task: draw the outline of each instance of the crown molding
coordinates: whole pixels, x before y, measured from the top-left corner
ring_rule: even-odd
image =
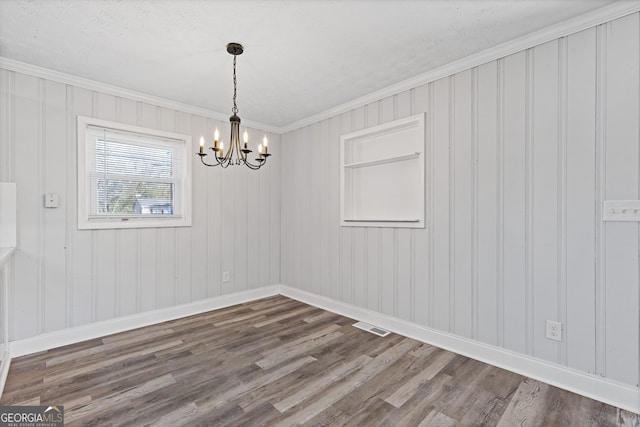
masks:
[[[286,133],[321,121],[397,94],[498,59],[559,38],[564,37],[636,12],[640,11],[640,1],[635,0],[629,1],[623,0],[582,15],[561,22],[496,46],[468,56],[408,79],[386,87],[319,113],[305,118],[280,128],[281,133]]]
[[[352,100],[284,126],[279,126],[243,119],[243,123],[249,127],[277,134],[283,134],[343,113],[457,73],[533,47],[610,21],[640,11],[640,0],[619,0],[612,4],[562,22],[463,58]],[[69,74],[25,63],[0,56],[0,67],[9,70],[113,95],[202,116],[225,122],[228,121],[228,114],[134,91]]]
[[[135,91],[61,72],[0,56],[0,68],[49,80],[111,95],[155,105],[159,107],[168,108],[225,122],[229,121],[229,114],[187,104]],[[281,127],[274,126],[254,121],[243,119],[243,125],[252,128],[278,134],[281,134]]]

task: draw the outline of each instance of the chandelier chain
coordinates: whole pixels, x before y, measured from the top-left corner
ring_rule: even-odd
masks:
[[[238,116],[237,99],[237,75],[236,70],[237,60],[237,56],[243,53],[243,46],[237,43],[229,43],[227,46],[227,52],[233,56],[233,106],[232,111],[233,115],[229,118],[230,126],[230,138],[228,146],[224,147],[217,128],[214,133],[214,145],[209,149],[213,150],[213,156],[215,163],[209,163],[204,160],[207,155],[205,152],[205,141],[204,137],[200,137],[200,149],[196,154],[200,157],[201,163],[206,166],[221,166],[221,168],[226,168],[231,165],[243,165],[253,170],[259,170],[266,162],[268,157],[272,155],[268,150],[268,140],[266,134],[258,147],[257,156],[253,162],[249,160],[248,154],[253,152],[248,145],[248,133],[246,129],[241,141],[240,126],[241,120]]]
[[[236,60],[237,56],[233,54],[233,82],[234,86],[233,101],[233,105],[232,112],[236,115],[238,111],[236,102],[237,90],[236,66]]]

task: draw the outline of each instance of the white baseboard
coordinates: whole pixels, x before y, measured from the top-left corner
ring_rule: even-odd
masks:
[[[167,308],[133,315],[40,335],[10,342],[10,357],[6,357],[0,368],[0,397],[7,375],[11,357],[17,357],[83,341],[222,308],[279,294],[338,314],[381,327],[402,335],[502,368],[512,371],[611,405],[640,414],[640,389],[603,378],[581,372],[508,350],[439,331],[363,308],[283,285],[274,285]]]
[[[399,334],[520,374],[587,397],[636,413],[640,413],[640,389],[603,378],[592,375],[501,348],[436,330],[360,307],[338,301],[284,285],[280,285],[280,293],[284,296],[348,317],[384,328]]]
[[[190,303],[146,312],[72,328],[62,330],[10,342],[10,356],[13,358],[104,336],[172,320],[263,298],[279,294],[279,285],[273,285],[217,297]]]

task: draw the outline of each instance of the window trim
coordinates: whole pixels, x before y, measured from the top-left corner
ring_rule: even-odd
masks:
[[[192,156],[188,154],[192,144],[192,136],[131,125],[77,115],[77,181],[78,201],[77,205],[78,221],[78,229],[119,229],[142,228],[178,227],[192,226]],[[163,217],[139,217],[131,216],[102,217],[90,216],[90,186],[87,173],[87,131],[89,127],[102,127],[121,132],[134,133],[166,140],[167,139],[175,140],[180,146],[182,161],[182,173],[179,197],[181,216]]]

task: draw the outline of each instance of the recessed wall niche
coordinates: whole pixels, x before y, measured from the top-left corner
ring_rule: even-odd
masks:
[[[341,226],[383,227],[424,228],[425,224],[425,113],[419,114],[341,136]]]

